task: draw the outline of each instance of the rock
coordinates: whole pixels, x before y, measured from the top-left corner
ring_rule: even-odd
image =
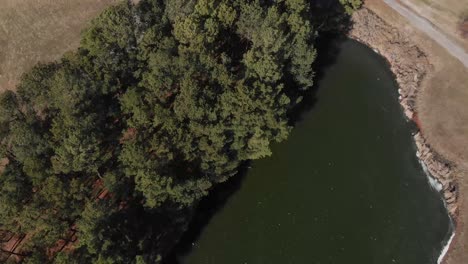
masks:
[[[442,185],[443,186],[448,186],[450,182],[449,180],[445,179],[439,179],[439,181]]]
[[[444,191],[444,196],[447,201],[447,203],[450,199],[455,198],[455,196],[452,192],[448,191],[446,191],[445,193]]]
[[[447,197],[445,199],[446,203],[449,204],[454,204],[456,201],[456,196],[452,195],[453,196]]]
[[[411,110],[407,109],[408,110],[405,110],[404,114],[405,112],[405,114],[408,119],[411,119],[413,115],[413,112]]]
[[[448,208],[450,215],[455,216],[457,212],[458,206],[456,205],[452,205],[454,206],[449,206]]]

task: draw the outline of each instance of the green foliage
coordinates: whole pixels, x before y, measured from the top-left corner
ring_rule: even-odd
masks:
[[[307,0],[255,1],[203,0],[143,0],[135,7],[127,1],[111,7],[93,21],[90,28],[84,32],[79,51],[67,55],[56,63],[36,66],[22,78],[17,93],[7,92],[0,95],[0,154],[9,161],[0,178],[0,226],[31,235],[25,249],[35,253],[26,261],[43,263],[53,261],[43,254],[61,239],[69,239],[70,229],[77,229],[79,240],[72,253],[60,253],[52,260],[58,263],[159,263],[185,227],[191,209],[214,185],[234,175],[242,162],[271,155],[270,143],[285,140],[289,134],[288,113],[299,101],[303,92],[312,86],[313,72],[311,67],[317,54],[313,46],[317,35],[311,7]],[[347,10],[356,8],[360,1],[340,1]]]
[[[355,10],[361,7],[362,3],[362,0],[339,0],[340,4],[344,7],[347,13],[350,14]]]

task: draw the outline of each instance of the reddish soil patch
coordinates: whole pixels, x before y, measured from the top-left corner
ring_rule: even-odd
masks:
[[[414,112],[412,117],[412,121],[415,123],[418,128],[418,129],[422,134],[422,124],[420,119],[419,118],[417,113],[415,112]]]
[[[135,139],[137,135],[137,131],[136,128],[128,128],[123,134],[121,138],[120,139],[120,144],[122,144],[128,141],[134,140]]]
[[[54,247],[48,249],[47,252],[48,257],[51,259],[58,253],[64,251],[68,252],[73,249],[74,244],[78,241],[77,240],[76,230],[72,228],[70,228],[69,233],[66,239],[60,239],[56,244]]]
[[[463,38],[468,39],[468,20],[466,20],[464,21],[459,24],[459,28],[460,34]]]
[[[2,231],[2,241],[0,241],[0,250],[1,252],[0,261],[5,262],[9,260],[14,260],[12,261],[19,262],[24,257],[21,253],[21,246],[22,242],[26,239],[27,235],[15,235],[8,231]]]

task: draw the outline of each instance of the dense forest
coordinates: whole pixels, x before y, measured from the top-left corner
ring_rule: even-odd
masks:
[[[26,234],[23,263],[160,263],[184,230],[198,201],[208,193],[211,187],[235,175],[243,162],[271,155],[269,145],[286,139],[291,128],[288,122],[290,111],[299,104],[305,91],[311,87],[314,75],[312,65],[316,57],[315,43],[321,28],[339,28],[346,14],[359,6],[359,0],[322,1],[286,0],[142,0],[136,6],[127,1],[111,7],[93,21],[91,25],[83,34],[80,48],[54,63],[37,65],[23,77],[15,92],[6,92],[0,95],[0,153],[5,164],[0,179],[0,228],[19,234]],[[76,234],[77,240],[59,253],[55,249],[58,241],[70,239],[70,234]]]

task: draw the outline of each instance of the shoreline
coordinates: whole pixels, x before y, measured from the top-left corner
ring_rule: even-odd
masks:
[[[416,146],[416,155],[425,170],[429,183],[435,190],[439,192],[446,208],[451,221],[452,229],[448,239],[442,243],[443,247],[437,262],[439,264],[444,263],[458,229],[457,225],[459,212],[459,185],[454,174],[457,169],[455,164],[442,157],[429,143],[424,136],[416,110],[416,100],[423,81],[432,73],[433,68],[426,53],[397,28],[390,25],[371,10],[364,6],[353,14],[353,27],[348,36],[369,47],[384,58],[388,63],[398,85],[399,102],[409,122],[413,122],[417,128],[417,132],[412,135]]]

